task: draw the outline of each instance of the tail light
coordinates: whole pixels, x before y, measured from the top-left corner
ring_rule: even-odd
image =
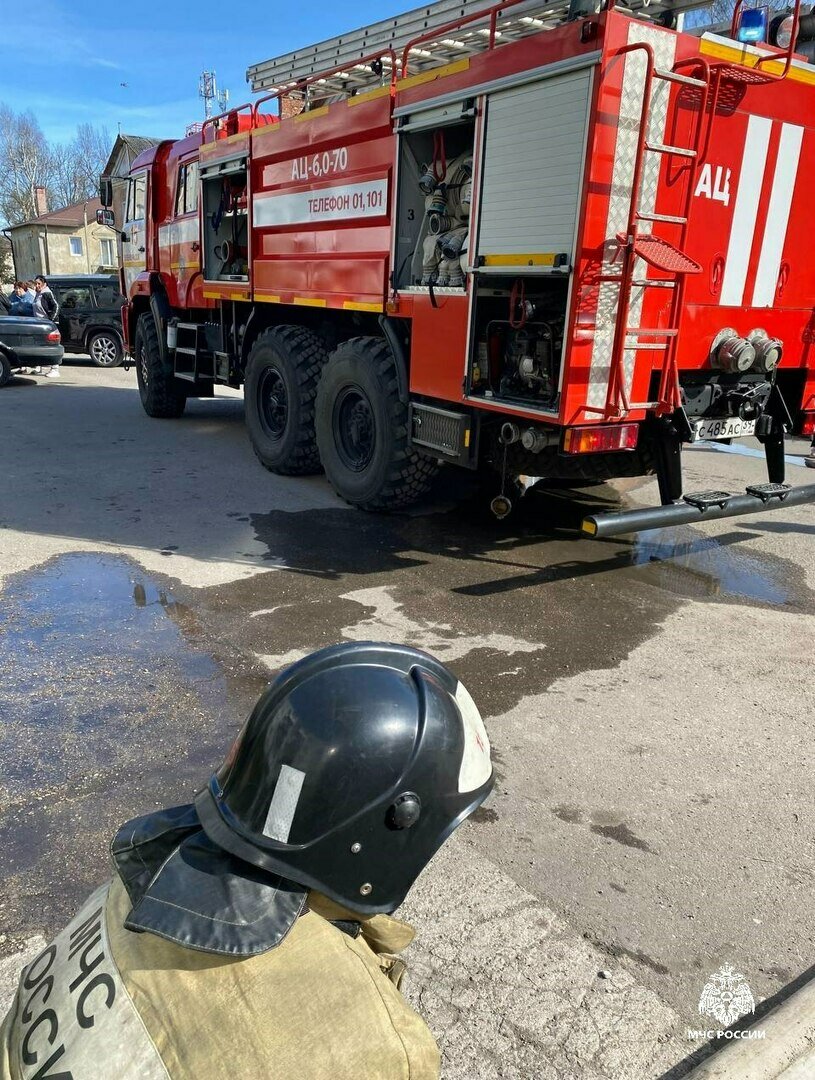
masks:
[[[58,344],[61,340],[61,336],[60,331],[55,329],[47,334],[46,340],[51,343]]]
[[[634,450],[637,446],[639,425],[635,423],[617,425],[602,425],[568,429],[564,436],[563,448],[565,453],[591,453],[607,451]]]
[[[802,430],[802,435],[807,436],[811,436],[815,435],[815,412],[805,412],[803,415]]]

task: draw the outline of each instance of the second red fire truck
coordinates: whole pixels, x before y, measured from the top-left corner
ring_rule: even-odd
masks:
[[[815,498],[815,489],[784,484],[784,433],[794,424],[806,434],[815,427],[815,261],[811,256],[811,178],[815,173],[815,69],[807,60],[815,19],[796,10],[769,23],[765,9],[737,10],[732,28],[718,33],[682,30],[683,3],[635,0],[628,6],[517,0],[497,4],[444,1],[253,67],[248,78],[260,98],[204,124],[202,132],[143,152],[131,169],[123,231],[124,327],[144,407],[151,417],[178,417],[189,397],[212,396],[216,385],[244,386],[247,428],[257,457],[273,473],[302,474],[322,470],[341,497],[364,509],[404,506],[425,491],[441,462],[494,474],[496,514],[507,513],[518,476],[565,478],[583,484],[656,472],[663,506],[587,519],[583,527],[591,536],[754,511]],[[743,493],[682,491],[681,446],[700,439],[732,439],[756,434],[765,449],[769,481]],[[111,205],[110,183],[103,179],[103,203]]]

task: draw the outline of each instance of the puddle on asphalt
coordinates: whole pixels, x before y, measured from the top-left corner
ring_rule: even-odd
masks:
[[[770,605],[798,603],[806,591],[801,570],[781,560],[749,550],[744,543],[759,535],[746,525],[709,538],[688,527],[671,528],[605,541],[591,541],[580,536],[580,521],[587,511],[607,509],[613,492],[603,487],[594,491],[539,489],[530,492],[507,521],[496,522],[475,499],[463,499],[457,508],[423,516],[367,515],[341,510],[255,515],[252,519],[258,540],[290,571],[328,580],[418,568],[440,557],[486,571],[472,574],[471,580],[451,586],[451,591],[482,598],[526,587],[546,587],[558,582],[610,574],[623,588],[631,578],[684,599],[715,599]]]
[[[214,737],[212,717],[226,715],[227,689],[221,669],[212,657],[189,640],[194,621],[190,611],[125,558],[94,554],[72,554],[61,557],[39,569],[10,578],[0,597],[0,671],[3,717],[0,734],[0,793],[5,801],[60,784],[81,782],[96,775],[153,768],[197,757],[202,761],[202,780],[225,746],[225,735]]]
[[[737,545],[751,536],[748,532],[724,534],[716,538],[701,538],[689,530],[663,529],[638,536],[634,539],[631,554],[631,565],[642,569],[638,572],[642,579],[691,599],[717,598],[746,600],[771,605],[783,605],[790,602],[789,571],[781,562],[760,557]]]

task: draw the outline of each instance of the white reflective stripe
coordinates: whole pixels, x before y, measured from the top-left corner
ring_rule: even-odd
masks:
[[[750,115],[741,166],[719,303],[723,306],[742,306],[743,297],[756,224],[756,218],[764,177],[772,120],[765,117]]]
[[[492,770],[489,739],[478,708],[464,685],[459,682],[454,696],[459,708],[462,719],[464,739],[464,746],[458,781],[458,789],[460,793],[472,791],[481,787],[490,777]]]
[[[192,217],[184,217],[159,227],[159,242],[163,247],[172,244],[197,242],[199,238],[199,220],[197,214]]]
[[[791,204],[796,181],[804,128],[799,126],[784,123],[782,127],[777,160],[772,184],[770,201],[751,306],[771,306],[774,302],[784,245],[788,227]]]
[[[168,1080],[167,1070],[126,990],[114,958],[106,928],[106,908],[109,885],[96,891],[64,931],[22,972],[10,1038],[13,1075],[21,1080],[50,1076],[89,1080],[103,1076],[126,1080]]]
[[[283,843],[287,843],[306,773],[283,764],[281,769],[270,804],[263,830],[264,835]]]

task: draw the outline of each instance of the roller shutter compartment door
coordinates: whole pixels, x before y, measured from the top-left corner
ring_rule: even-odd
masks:
[[[585,148],[588,106],[592,72],[589,68],[492,94],[488,102],[478,255],[504,255],[568,253],[571,258],[580,198],[580,183]]]

